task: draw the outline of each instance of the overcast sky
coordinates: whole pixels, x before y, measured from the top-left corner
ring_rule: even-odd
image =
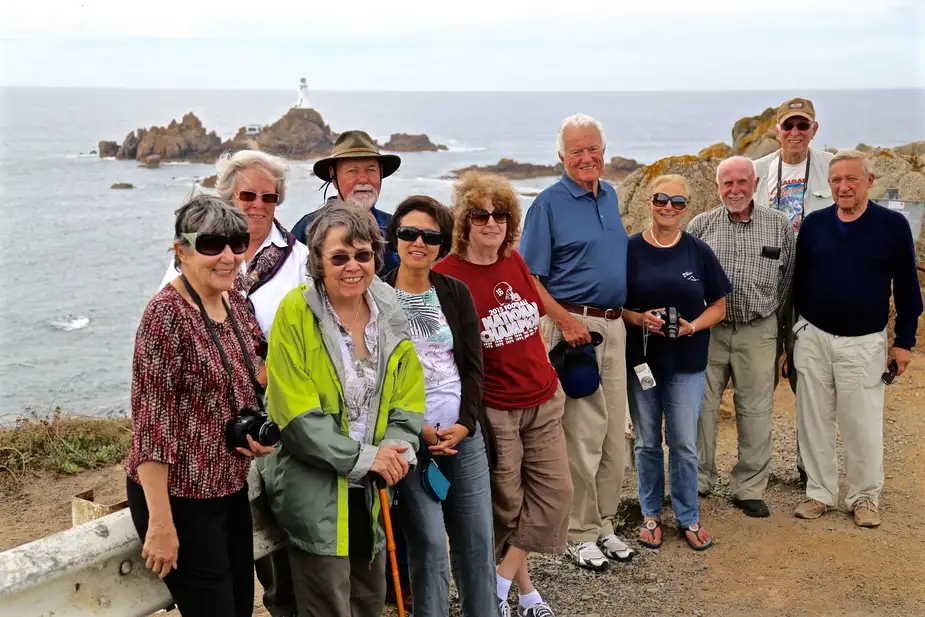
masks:
[[[517,0],[346,0],[265,0],[241,2],[206,0],[4,0],[0,9],[0,85],[266,89],[291,89],[295,79],[304,75],[313,89],[436,90],[694,90],[880,88],[925,87],[925,0],[807,0],[785,3],[762,0]]]

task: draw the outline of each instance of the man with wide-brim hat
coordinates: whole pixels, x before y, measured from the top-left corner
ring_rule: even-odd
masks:
[[[330,199],[338,198],[347,203],[367,208],[376,220],[384,234],[391,220],[391,215],[376,208],[382,180],[398,170],[402,160],[397,155],[380,153],[377,144],[365,131],[350,130],[342,133],[337,137],[330,155],[315,162],[313,169],[315,175],[325,182],[323,186],[326,195],[329,183],[337,192]],[[307,228],[321,210],[319,209],[305,215],[291,230],[295,237],[304,242]],[[398,266],[398,257],[395,251],[387,247],[381,274]]]

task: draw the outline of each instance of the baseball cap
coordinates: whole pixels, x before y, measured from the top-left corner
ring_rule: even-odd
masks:
[[[805,117],[811,121],[815,121],[815,110],[812,102],[808,99],[797,97],[784,102],[778,109],[777,114],[777,123],[779,124],[785,121],[789,118],[797,116]]]
[[[567,342],[563,340],[549,352],[550,361],[556,371],[565,394],[570,398],[577,399],[589,396],[598,390],[600,383],[600,375],[598,369],[594,347],[603,343],[603,337],[599,332],[590,331],[592,343],[573,347],[569,346]]]

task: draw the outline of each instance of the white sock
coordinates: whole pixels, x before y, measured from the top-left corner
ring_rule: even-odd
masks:
[[[519,595],[519,605],[525,609],[529,608],[541,602],[542,602],[542,598],[538,591],[534,589],[531,593],[524,595]]]
[[[504,578],[500,574],[496,574],[497,582],[497,593],[499,600],[507,600],[510,592],[510,589],[512,585],[512,581]]]

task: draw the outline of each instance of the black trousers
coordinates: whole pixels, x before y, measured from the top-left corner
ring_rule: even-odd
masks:
[[[185,617],[252,617],[254,601],[253,538],[251,512],[246,488],[231,495],[212,499],[195,499],[170,497],[173,520],[179,540],[178,565],[164,579],[181,615]],[[134,525],[143,542],[148,529],[149,515],[142,486],[127,478],[127,496]]]

